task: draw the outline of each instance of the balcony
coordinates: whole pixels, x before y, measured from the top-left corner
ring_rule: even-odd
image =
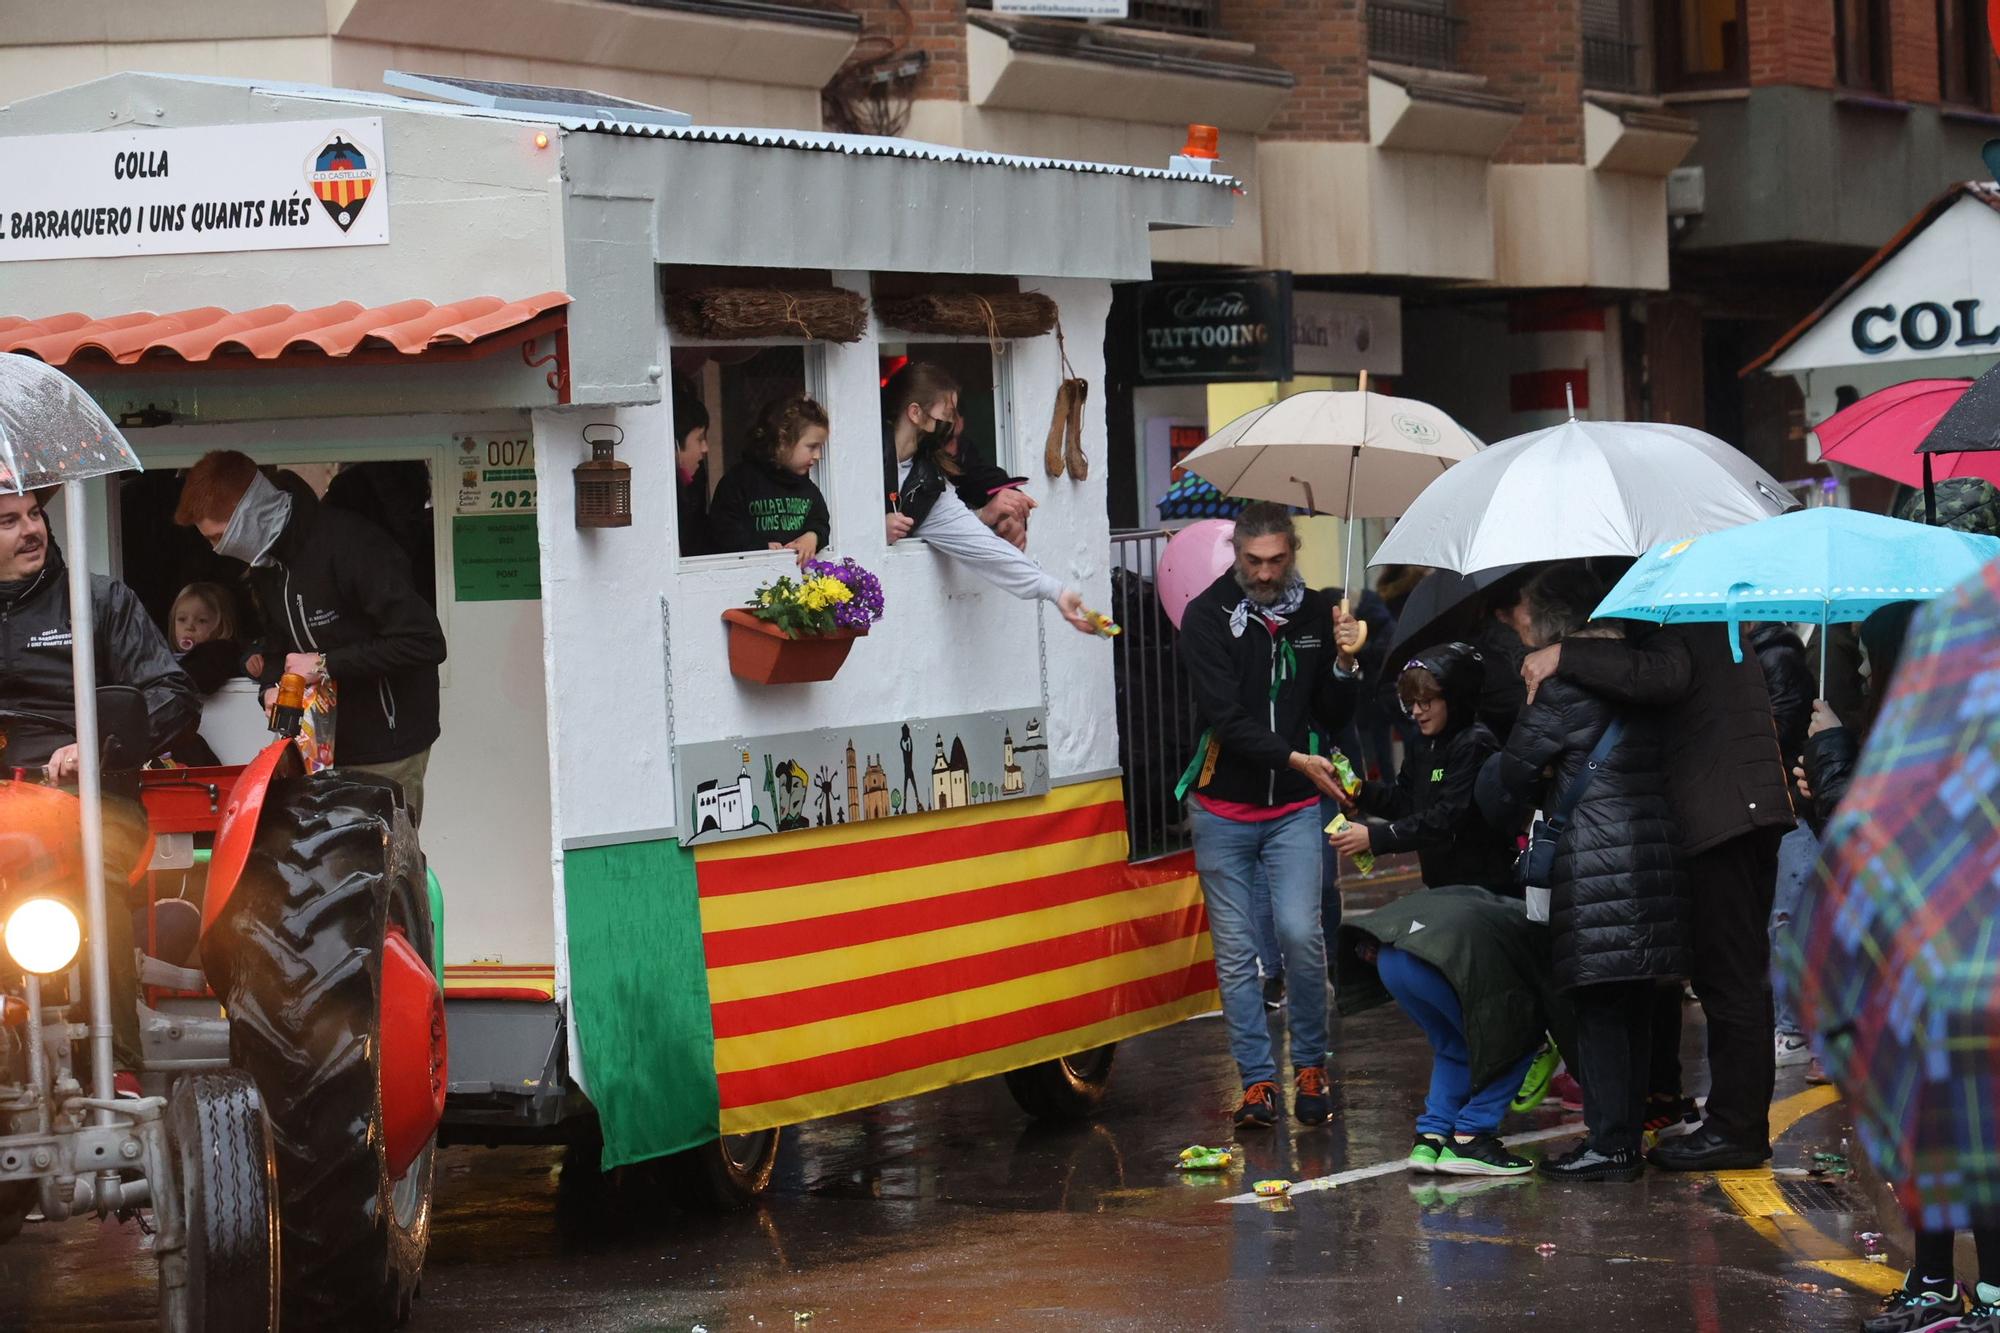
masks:
[[[1102,24],[1198,37],[1215,37],[1221,35],[1220,0],[1129,0],[1126,18],[1099,21],[1038,16],[1038,21],[1048,23],[1098,26]],[[968,0],[967,9],[974,11],[992,11],[992,0]]]
[[[1457,43],[1464,21],[1449,14],[1441,6],[1376,2],[1367,5],[1370,59],[1408,66],[1444,70],[1456,69]]]

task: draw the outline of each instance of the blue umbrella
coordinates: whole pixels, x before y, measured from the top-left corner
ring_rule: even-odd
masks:
[[[1821,674],[1824,679],[1826,627],[1835,622],[1859,621],[1886,604],[1935,599],[2000,555],[2000,538],[1973,535],[1834,506],[1801,510],[1650,549],[1614,587],[1595,615],[1667,623],[1727,621],[1734,658],[1742,661],[1739,627],[1742,621],[1813,622],[1821,627]]]

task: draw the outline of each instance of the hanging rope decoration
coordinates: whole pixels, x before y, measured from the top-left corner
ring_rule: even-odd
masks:
[[[867,324],[867,303],[860,294],[837,288],[791,291],[769,288],[711,287],[669,294],[666,299],[668,321],[677,333],[693,338],[724,341],[769,337],[793,337],[850,344],[861,340]]]
[[[1039,292],[981,294],[970,292],[940,292],[877,301],[878,316],[885,326],[910,332],[963,336],[985,336],[991,341],[1044,336],[1056,327],[1059,311],[1055,300]]]

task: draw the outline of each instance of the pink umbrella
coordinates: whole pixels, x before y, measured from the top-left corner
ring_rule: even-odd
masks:
[[[1815,426],[1823,459],[1844,464],[1914,487],[1925,485],[1923,459],[1915,451],[1935,425],[1966,391],[1972,381],[1961,379],[1924,379],[1905,382],[1868,394]],[[1935,479],[1978,477],[2000,484],[2000,453],[1933,454]]]

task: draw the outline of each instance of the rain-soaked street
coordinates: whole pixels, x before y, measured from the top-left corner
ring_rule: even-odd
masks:
[[[1887,1263],[1867,1262],[1859,1235],[1880,1230],[1862,1183],[1812,1171],[1815,1152],[1839,1153],[1848,1127],[1830,1090],[1807,1088],[1797,1068],[1780,1071],[1775,1170],[1718,1179],[1650,1173],[1641,1183],[1561,1187],[1537,1180],[1417,1178],[1398,1168],[1427,1074],[1427,1048],[1399,1012],[1383,1009],[1337,1025],[1332,1069],[1338,1113],[1324,1128],[1290,1125],[1244,1143],[1246,1163],[1226,1178],[1181,1176],[1173,1167],[1180,1147],[1229,1140],[1234,1083],[1219,1020],[1197,1020],[1124,1044],[1100,1119],[1075,1128],[1030,1126],[996,1079],[809,1125],[790,1134],[770,1196],[751,1213],[721,1218],[689,1215],[638,1189],[615,1197],[562,1176],[560,1150],[453,1148],[443,1153],[431,1259],[413,1330],[747,1330],[780,1328],[1073,1329],[1542,1328],[1751,1330],[1849,1328],[1902,1271],[1894,1235]],[[0,1254],[0,1328],[139,1329],[153,1327],[153,1267],[134,1228],[83,1223],[30,1229]],[[1549,1136],[1525,1148],[1531,1157],[1559,1147],[1573,1116],[1551,1107],[1508,1123],[1508,1134]],[[1338,1182],[1275,1202],[1224,1202],[1268,1177]],[[1699,1049],[1698,1009],[1689,1007],[1689,1056]]]

